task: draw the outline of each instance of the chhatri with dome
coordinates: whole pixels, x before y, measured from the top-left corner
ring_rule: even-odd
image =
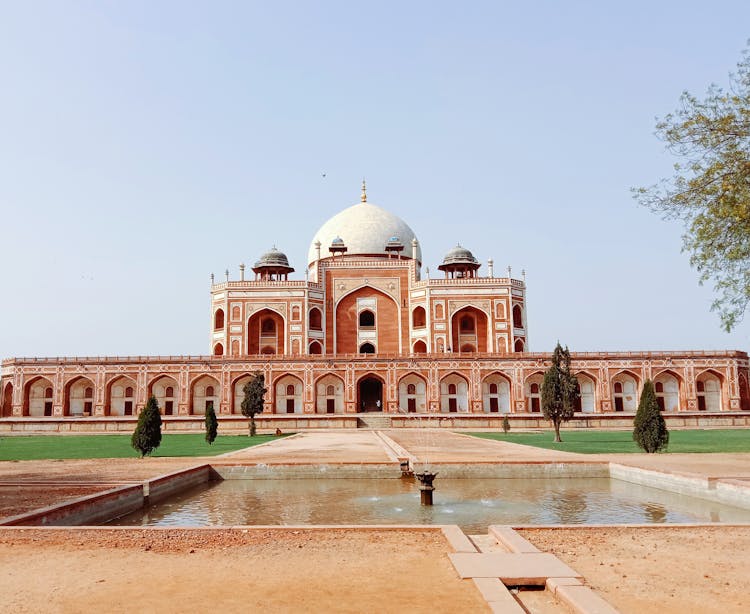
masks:
[[[227,429],[241,424],[242,389],[254,372],[263,372],[268,390],[260,428],[291,430],[324,427],[436,425],[452,427],[499,427],[505,415],[524,427],[540,424],[540,386],[551,355],[529,352],[525,280],[495,276],[491,259],[483,276],[479,260],[461,244],[449,250],[431,278],[423,268],[421,244],[408,224],[398,216],[368,201],[364,181],[360,201],[327,220],[312,237],[303,279],[289,279],[295,268],[275,245],[252,264],[252,274],[241,264],[238,278],[212,283],[208,356],[65,358],[10,358],[2,361],[0,429],[34,430],[43,421],[56,421],[67,430],[90,429],[96,419],[107,430],[131,430],[139,408],[153,394],[171,428],[199,428],[206,408],[212,406]],[[572,353],[572,365],[580,386],[577,418],[590,426],[630,426],[644,380],[653,379],[660,406],[669,420],[686,426],[716,423],[750,424],[748,355],[741,351],[665,351]],[[425,415],[441,415],[441,421],[425,421]],[[372,413],[382,415],[374,424]]]

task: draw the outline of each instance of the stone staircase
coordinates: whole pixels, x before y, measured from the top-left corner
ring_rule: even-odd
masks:
[[[357,415],[357,427],[362,428],[379,430],[391,428],[391,416],[380,413],[361,413]]]

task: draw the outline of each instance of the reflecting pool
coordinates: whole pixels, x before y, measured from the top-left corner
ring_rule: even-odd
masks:
[[[750,510],[743,509],[607,478],[508,479],[443,479],[437,478],[433,507],[421,507],[418,488],[414,480],[390,479],[337,479],[225,480],[191,490],[109,523],[113,525],[195,526],[229,525],[412,524],[456,524],[469,533],[484,533],[489,524],[580,524],[750,522]]]

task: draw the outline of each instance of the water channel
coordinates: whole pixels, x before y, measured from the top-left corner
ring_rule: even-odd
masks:
[[[414,480],[392,479],[317,479],[244,480],[234,479],[209,483],[114,521],[111,525],[189,526],[250,525],[393,524],[456,524],[468,532],[484,533],[489,524],[576,524],[750,522],[750,510],[730,506],[609,478],[463,479],[437,479],[433,507],[421,507],[418,488]]]

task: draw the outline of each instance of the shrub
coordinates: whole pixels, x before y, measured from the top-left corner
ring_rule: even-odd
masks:
[[[151,395],[146,405],[140,412],[136,428],[131,438],[131,446],[140,453],[140,458],[151,454],[160,445],[162,436],[161,429],[161,418],[157,401],[155,397]]]
[[[654,453],[666,448],[669,441],[669,434],[666,424],[659,407],[655,393],[652,380],[647,380],[644,384],[634,423],[633,439],[641,449],[648,453]]]
[[[205,412],[205,440],[209,445],[213,443],[217,437],[218,421],[213,407],[213,403],[208,403]]]

